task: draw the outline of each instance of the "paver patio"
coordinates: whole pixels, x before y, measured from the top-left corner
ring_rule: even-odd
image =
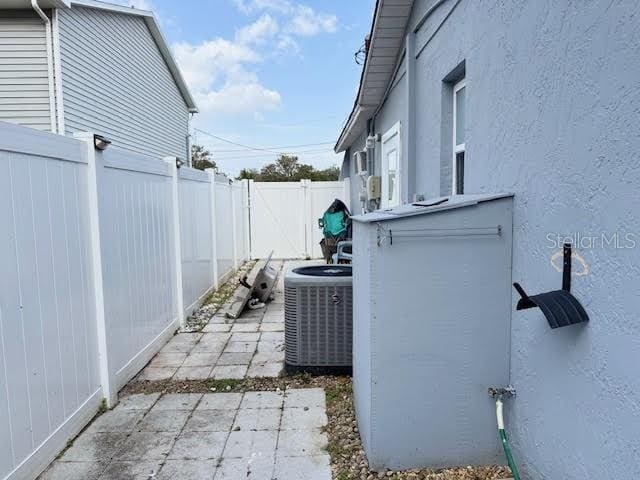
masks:
[[[239,379],[247,377],[276,377],[281,373],[284,362],[284,299],[283,276],[285,270],[290,267],[290,262],[275,261],[271,264],[280,271],[277,285],[274,289],[274,299],[264,308],[256,310],[246,310],[238,320],[226,319],[224,307],[213,317],[200,333],[180,333],[173,337],[138,376],[135,380],[198,380],[210,378],[219,379]],[[259,263],[255,268],[259,268],[263,263]]]
[[[322,429],[327,422],[323,389],[290,389],[283,392],[260,392],[193,394],[139,394],[123,398],[117,408],[102,415],[79,436],[71,447],[41,476],[42,480],[144,480],[148,479],[169,480],[288,480],[327,480],[331,479],[330,458],[326,452],[327,438]]]
[[[327,423],[325,395],[322,388],[266,392],[188,394],[137,394],[122,398],[116,408],[99,417],[76,439],[71,447],[41,476],[41,480],[147,480],[233,480],[239,479],[258,480],[329,480],[331,476],[330,458],[326,451],[327,438],[323,430]],[[237,320],[226,319],[223,309],[210,320],[201,333],[179,333],[171,339],[134,381],[148,380],[239,379],[247,377],[276,377],[281,373],[284,362],[284,309],[283,272],[299,262],[276,262],[274,266],[281,270],[272,301],[264,309],[247,311]]]

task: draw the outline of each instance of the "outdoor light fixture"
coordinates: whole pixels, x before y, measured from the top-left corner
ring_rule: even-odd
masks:
[[[176,166],[179,170],[181,167],[181,166],[185,164],[185,162],[178,158],[176,158]]]
[[[94,135],[94,145],[95,149],[102,151],[107,149],[106,148],[111,144],[111,141],[102,136],[95,134]]]

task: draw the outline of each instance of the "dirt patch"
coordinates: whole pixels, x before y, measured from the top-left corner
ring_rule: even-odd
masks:
[[[201,307],[196,310],[185,319],[185,324],[180,330],[181,333],[189,333],[201,331],[207,324],[213,315],[217,313],[233,295],[238,286],[239,280],[250,272],[257,262],[254,260],[245,263],[223,284],[206,298]]]
[[[435,470],[427,469],[396,472],[374,472],[369,470],[365,455],[359,437],[353,404],[351,378],[343,376],[321,376],[298,375],[275,378],[250,378],[239,380],[165,381],[131,383],[120,393],[124,395],[139,393],[203,393],[233,391],[237,392],[252,391],[268,391],[283,390],[287,388],[304,388],[319,387],[324,388],[326,394],[328,422],[326,429],[329,443],[327,449],[331,457],[334,480],[371,480],[383,478],[394,480],[491,480],[504,479],[511,476],[508,468],[503,466],[469,467],[450,468]]]

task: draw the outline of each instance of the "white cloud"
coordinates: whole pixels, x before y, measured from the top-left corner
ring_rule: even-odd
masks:
[[[236,115],[248,113],[252,114],[254,118],[261,117],[261,111],[275,110],[280,106],[281,100],[281,96],[277,91],[268,89],[257,82],[249,83],[239,83],[229,82],[220,89],[210,91],[199,96],[198,100],[200,108],[204,111],[219,113]]]
[[[297,55],[301,52],[296,37],[307,37],[337,30],[337,17],[333,15],[319,13],[310,7],[288,0],[232,0],[239,10],[248,15],[261,15],[256,20],[238,29],[233,39],[216,38],[197,44],[182,42],[174,45],[173,50],[178,63],[202,113],[207,116],[211,114],[251,115],[255,118],[263,118],[263,113],[278,108],[282,102],[281,93],[262,84],[252,67],[267,59],[282,54]],[[151,7],[150,0],[127,0]]]
[[[296,12],[289,23],[288,30],[293,33],[303,36],[313,36],[322,33],[334,33],[337,29],[337,17],[333,15],[316,13],[311,7],[300,5],[296,8]]]
[[[279,30],[279,26],[276,20],[268,14],[265,14],[253,23],[246,26],[240,29],[236,32],[236,40],[238,43],[247,45],[252,44],[263,44],[268,40],[274,37]]]
[[[286,0],[233,0],[233,2],[239,10],[245,14],[251,14],[263,10],[270,10],[281,13],[286,13],[290,12],[292,5],[290,1]]]
[[[196,92],[206,91],[222,77],[234,76],[239,80],[243,71],[242,64],[261,62],[261,56],[248,46],[226,40],[221,38],[217,38],[197,45],[186,43],[178,43],[173,46],[173,51],[188,84]]]
[[[335,15],[316,12],[314,9],[306,5],[293,2],[289,0],[232,0],[240,11],[248,15],[261,11],[269,11],[283,15],[286,19],[287,26],[285,30],[292,34],[303,36],[313,36],[322,33],[333,33],[337,31],[338,20]]]
[[[122,4],[120,5],[128,6],[143,10],[154,11],[155,7],[153,3],[149,0],[117,0],[117,3]]]
[[[248,69],[249,65],[261,62],[263,58],[252,47],[237,40],[231,41],[219,38],[196,45],[185,43],[178,43],[173,46],[174,54],[188,84],[192,90],[202,113],[206,115],[211,114],[252,114],[277,108],[282,101],[279,93],[262,85],[255,74]],[[270,30],[261,28],[262,33]]]

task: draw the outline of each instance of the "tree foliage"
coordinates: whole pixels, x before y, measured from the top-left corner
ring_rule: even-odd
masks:
[[[217,167],[216,163],[213,159],[211,152],[210,152],[201,145],[192,144],[191,153],[192,167],[196,169],[203,170],[210,168],[212,168],[217,171]]]
[[[311,165],[299,163],[298,156],[280,155],[276,162],[266,165],[259,170],[255,169],[242,169],[237,179],[252,179],[256,181],[269,182],[277,182],[298,181],[304,179],[308,179],[314,181],[333,181],[338,180],[340,171],[338,167],[334,166],[326,169],[318,170]]]

